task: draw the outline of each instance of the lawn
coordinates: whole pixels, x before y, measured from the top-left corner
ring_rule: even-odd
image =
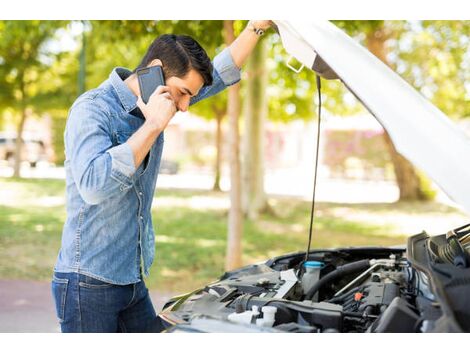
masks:
[[[226,193],[191,191],[158,190],[152,210],[156,236],[156,257],[147,283],[150,288],[157,288],[163,291],[180,292],[190,290],[215,279],[223,273],[227,227],[228,197]],[[16,179],[0,178],[0,278],[13,278],[49,281],[60,244],[62,227],[66,216],[64,202],[65,182],[60,180],[36,179]],[[318,203],[313,238],[313,247],[324,247],[367,245],[397,245],[406,243],[406,237],[423,229],[439,232],[465,223],[468,219],[464,214],[451,207],[432,202],[425,203],[369,204],[354,204]],[[243,260],[245,264],[261,261],[273,256],[285,253],[305,250],[307,243],[310,208],[310,203],[296,199],[275,197],[269,200],[275,214],[267,214],[255,221],[245,221],[243,243]]]

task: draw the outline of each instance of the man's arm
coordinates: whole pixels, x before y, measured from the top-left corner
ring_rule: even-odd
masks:
[[[255,33],[255,29],[260,29],[264,31],[268,29],[271,25],[271,21],[250,21],[243,31],[240,34],[230,46],[230,52],[233,59],[234,64],[239,68],[241,68],[255,47],[260,37],[260,36]]]
[[[66,162],[70,163],[73,178],[82,199],[88,204],[96,205],[117,194],[128,191],[133,185],[133,175],[147,154],[158,136],[164,129],[177,110],[167,91],[168,87],[160,86],[153,94],[149,104],[145,105],[139,97],[138,104],[142,111],[147,117],[145,123],[123,144],[113,146],[107,109],[96,101],[89,99],[83,99],[73,106],[68,117],[65,135]]]
[[[107,110],[96,101],[89,99],[82,99],[72,107],[67,120],[65,139],[66,163],[69,163],[74,181],[81,197],[87,204],[98,204],[110,197],[126,191],[133,185],[132,177],[136,170],[132,151],[127,143],[113,146],[111,129]]]
[[[230,46],[226,48],[213,59],[213,82],[211,86],[207,86],[202,88],[197,96],[191,98],[190,106],[202,100],[212,96],[223,90],[227,87],[237,83],[241,79],[240,69],[243,65],[248,57],[251,53],[259,40],[259,36],[254,32],[253,27],[265,30],[271,26],[271,21],[251,21],[245,29]]]

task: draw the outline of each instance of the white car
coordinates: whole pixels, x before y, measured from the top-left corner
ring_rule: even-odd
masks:
[[[219,280],[191,293],[170,300],[159,315],[167,327],[167,332],[443,332],[470,332],[470,307],[466,301],[470,295],[470,223],[441,235],[431,237],[424,232],[410,237],[406,247],[372,247],[328,249],[288,254],[226,273]],[[329,22],[303,23],[276,21],[283,45],[292,56],[324,78],[331,79],[339,78],[377,119],[391,136],[397,150],[432,178],[450,198],[470,214],[470,143],[467,137],[441,112],[382,62]]]

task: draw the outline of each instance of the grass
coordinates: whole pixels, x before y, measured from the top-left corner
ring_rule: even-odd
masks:
[[[228,201],[227,194],[210,192],[159,190],[152,209],[156,236],[156,257],[147,284],[150,288],[158,288],[164,291],[180,292],[194,289],[203,284],[214,280],[223,273],[226,244]],[[65,217],[65,184],[62,180],[14,179],[0,178],[0,278],[13,278],[49,281],[60,244],[62,228]],[[396,245],[405,243],[408,235],[416,233],[415,227],[420,225],[428,229],[445,226],[450,228],[466,222],[466,216],[453,208],[436,203],[359,204],[351,205],[328,203],[318,203],[313,238],[313,248],[324,248],[341,246]],[[307,243],[310,208],[309,202],[288,198],[271,198],[270,203],[276,215],[262,215],[257,221],[245,221],[243,243],[243,260],[245,264],[261,261],[276,255],[305,250]]]

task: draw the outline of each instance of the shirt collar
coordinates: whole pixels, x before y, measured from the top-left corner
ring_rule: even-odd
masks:
[[[115,90],[117,94],[122,105],[126,111],[128,113],[133,110],[137,107],[137,98],[129,88],[124,81],[127,78],[132,74],[131,70],[121,67],[114,68],[109,77],[111,84]]]

